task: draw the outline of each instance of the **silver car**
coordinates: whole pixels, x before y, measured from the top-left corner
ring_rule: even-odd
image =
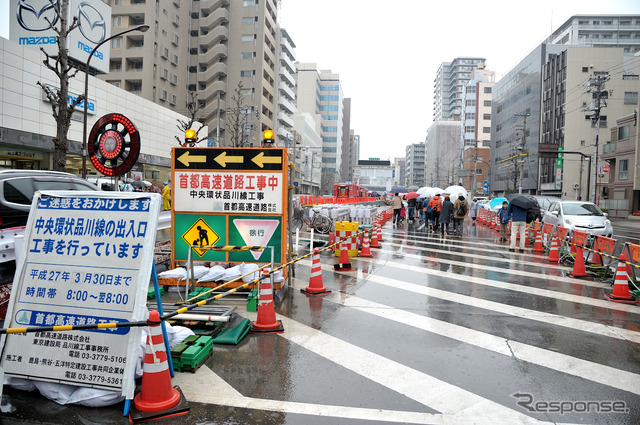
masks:
[[[562,226],[568,229],[567,236],[571,237],[574,230],[582,231],[592,236],[599,235],[608,237],[612,237],[613,233],[612,225],[607,214],[602,212],[594,203],[582,201],[557,201],[551,203],[544,214],[542,222]]]

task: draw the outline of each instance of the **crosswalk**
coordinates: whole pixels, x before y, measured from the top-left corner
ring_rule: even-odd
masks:
[[[442,241],[418,232],[386,228],[381,249],[373,250],[375,257],[352,259],[354,269],[350,272],[333,271],[334,256],[323,255],[321,266],[324,284],[333,293],[309,299],[298,291],[308,285],[311,260],[297,262],[296,278],[288,295],[296,301],[284,301],[278,313],[286,330],[265,346],[265,335],[253,338],[237,350],[227,350],[240,371],[247,367],[248,376],[221,366],[230,359],[223,355],[213,368],[201,367],[195,380],[178,376],[177,382],[191,401],[290,415],[285,423],[404,423],[427,424],[481,423],[502,424],[557,423],[640,423],[640,306],[613,303],[601,297],[611,286],[605,282],[575,280],[566,276],[567,267],[546,264],[528,254],[513,254],[482,236]],[[269,349],[275,353],[272,377],[258,377],[252,367]],[[615,401],[624,408],[615,414],[605,408]],[[202,391],[205,381],[215,390]]]

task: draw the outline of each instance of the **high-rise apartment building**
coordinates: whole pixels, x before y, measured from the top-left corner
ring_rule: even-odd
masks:
[[[458,120],[462,119],[463,113],[463,99],[464,87],[471,78],[471,74],[473,70],[484,66],[485,58],[475,57],[457,57],[452,62],[443,62],[437,72],[434,82],[434,94],[433,117],[433,121],[454,120]]]
[[[425,144],[423,142],[406,146],[406,167],[405,171],[406,179],[406,187],[417,187],[417,188],[425,186]]]
[[[276,94],[276,112],[275,131],[279,139],[283,142],[283,146],[290,146],[294,139],[293,133],[294,121],[293,115],[298,111],[296,106],[295,65],[295,45],[286,30],[280,28],[278,39],[278,56],[276,82],[277,89]]]
[[[344,100],[339,75],[328,70],[318,71],[315,63],[297,63],[297,106],[299,111],[311,114],[319,125],[317,131],[322,137],[322,181],[321,185],[322,193],[327,194],[332,193],[333,185],[339,182],[342,159],[342,141]]]
[[[277,85],[276,66],[283,58],[277,54],[278,39],[277,8],[274,0],[210,1],[166,0],[105,0],[112,8],[113,32],[143,23],[150,26],[150,30],[143,34],[134,32],[112,40],[110,74],[100,77],[115,85],[184,114],[188,113],[187,103],[191,102],[191,93],[195,94],[198,108],[196,118],[202,118],[209,127],[209,137],[216,138],[216,144],[229,145],[231,141],[227,134],[226,112],[240,104],[243,114],[242,143],[246,145],[259,145],[262,130],[275,128]]]

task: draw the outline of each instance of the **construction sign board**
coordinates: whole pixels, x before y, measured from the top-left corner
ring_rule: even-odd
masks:
[[[17,265],[5,327],[69,326],[145,320],[147,291],[152,268],[158,217],[162,202],[159,194],[81,191],[36,192],[25,232],[22,255],[17,256]],[[135,386],[133,377],[137,361],[142,328],[119,327],[93,330],[48,331],[5,335],[0,342],[2,349],[1,365],[7,376],[69,384],[122,392],[128,398],[132,398]]]
[[[274,262],[282,264],[286,247],[287,190],[287,172],[288,158],[286,149],[272,148],[265,149],[247,148],[215,148],[185,147],[172,149],[172,255],[173,261],[188,261],[189,245],[236,246],[273,246]],[[251,251],[221,252],[194,247],[192,253],[194,261],[244,262],[263,262],[271,260],[271,249],[266,249],[261,252]]]

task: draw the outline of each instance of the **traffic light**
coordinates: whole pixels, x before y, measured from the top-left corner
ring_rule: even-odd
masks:
[[[196,131],[191,129],[189,129],[185,131],[185,146],[195,146],[195,145],[197,141]]]
[[[273,130],[267,130],[263,131],[263,138],[262,147],[274,147],[275,141],[275,136]]]

